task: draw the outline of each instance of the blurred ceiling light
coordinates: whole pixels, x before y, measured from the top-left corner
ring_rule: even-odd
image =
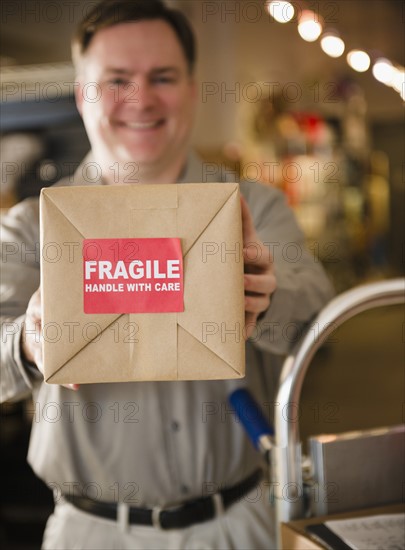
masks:
[[[387,85],[391,85],[394,75],[395,69],[392,64],[388,59],[383,58],[379,58],[374,64],[372,68],[372,72],[375,78],[380,82]]]
[[[344,41],[335,33],[330,32],[324,34],[321,39],[321,47],[324,52],[331,57],[335,58],[339,57],[343,54],[345,47]]]
[[[392,79],[390,84],[397,92],[401,93],[405,88],[405,73],[404,69],[400,69],[396,68],[395,67]]]
[[[367,71],[370,65],[370,58],[366,52],[359,50],[351,50],[347,55],[347,61],[350,67],[359,72],[363,72]]]
[[[277,22],[282,23],[286,23],[290,21],[294,16],[294,7],[290,2],[286,1],[271,1],[267,3],[267,9],[269,13]]]
[[[308,10],[304,10],[301,15],[299,19],[298,27],[298,31],[300,35],[305,41],[312,42],[316,40],[320,35],[322,31],[322,26],[320,22],[319,17],[312,11]]]

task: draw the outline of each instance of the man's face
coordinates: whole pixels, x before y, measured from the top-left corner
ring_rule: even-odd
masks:
[[[195,106],[195,85],[189,73],[186,58],[175,33],[167,23],[161,20],[152,20],[119,24],[99,31],[95,35],[84,57],[80,80],[80,86],[77,90],[77,103],[83,119],[96,161],[102,164],[105,170],[107,163],[123,165],[127,163],[137,163],[141,172],[164,172],[168,166],[184,161],[192,125]]]

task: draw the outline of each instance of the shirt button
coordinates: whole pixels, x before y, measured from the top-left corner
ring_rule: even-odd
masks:
[[[175,432],[179,431],[180,427],[179,421],[178,423],[175,419],[174,421],[172,421],[171,427],[174,432]]]

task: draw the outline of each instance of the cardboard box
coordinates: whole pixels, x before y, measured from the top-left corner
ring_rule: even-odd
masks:
[[[239,378],[244,376],[244,300],[242,238],[239,189],[237,184],[217,184],[127,185],[54,187],[42,191],[40,200],[41,250],[42,325],[45,380],[49,383],[85,383],[152,380],[198,380]]]

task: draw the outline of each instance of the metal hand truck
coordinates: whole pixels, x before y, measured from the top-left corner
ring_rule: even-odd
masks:
[[[334,330],[346,321],[360,313],[378,307],[405,303],[405,279],[398,278],[364,285],[345,292],[335,298],[320,312],[315,321],[316,325],[319,329],[315,339],[312,331],[308,332],[300,342],[292,354],[287,357],[284,363],[280,379],[280,384],[276,400],[274,424],[275,432],[272,450],[272,472],[271,476],[274,483],[274,492],[278,533],[278,547],[281,547],[280,527],[282,522],[303,518],[305,513],[304,506],[304,496],[302,466],[302,453],[298,422],[287,422],[282,412],[293,402],[295,408],[299,406],[302,385],[310,363],[316,352]],[[285,498],[287,488],[289,498]]]

